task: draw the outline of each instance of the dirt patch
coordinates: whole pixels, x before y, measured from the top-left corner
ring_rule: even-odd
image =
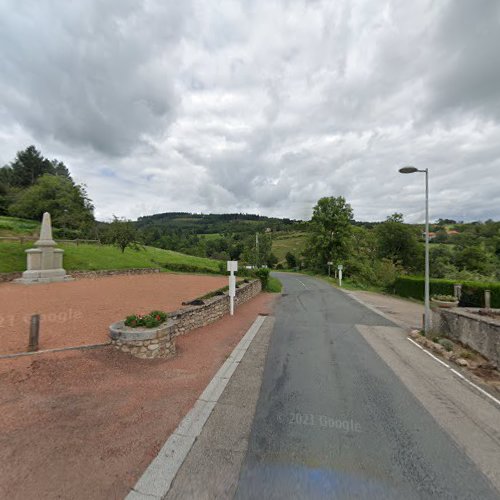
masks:
[[[240,306],[233,317],[227,316],[215,323],[177,338],[177,357],[169,360],[140,360],[106,347],[93,351],[76,351],[38,355],[34,358],[19,358],[0,361],[0,403],[2,407],[0,420],[0,497],[13,500],[31,498],[122,499],[131,488],[247,330],[260,312],[269,312],[276,295],[262,294]]]
[[[424,338],[419,331],[414,331],[409,335],[412,339],[421,345],[447,361],[455,364],[467,371],[472,379],[479,383],[487,384],[497,395],[500,395],[500,374],[487,359],[480,354],[470,348],[448,338],[435,336],[433,339]]]
[[[108,341],[107,329],[110,324],[132,313],[146,313],[154,309],[168,311],[172,311],[180,307],[183,301],[189,300],[227,284],[227,278],[221,276],[183,275],[162,273],[136,276],[118,276],[80,279],[73,282],[34,285],[0,284],[0,354],[5,354],[26,351],[30,318],[32,314],[41,314],[40,349],[46,349],[102,343]]]

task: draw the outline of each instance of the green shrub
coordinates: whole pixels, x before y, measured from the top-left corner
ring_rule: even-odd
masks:
[[[262,285],[262,289],[265,290],[268,288],[269,279],[270,271],[268,268],[260,268],[256,270],[255,271],[255,276],[260,279]]]
[[[459,303],[460,307],[484,307],[484,290],[491,290],[491,307],[496,308],[500,308],[500,283],[468,282],[461,282],[453,280],[437,279],[430,279],[430,291],[431,295],[454,295],[454,284],[462,284],[462,292],[461,299]],[[393,290],[395,294],[406,297],[424,300],[424,277],[401,276],[396,279]]]
[[[456,298],[452,295],[442,295],[437,294],[439,295],[433,295],[432,298],[439,301],[446,302],[455,302],[456,300]]]
[[[160,311],[155,310],[145,315],[138,315],[134,314],[126,317],[124,324],[129,327],[135,328],[138,327],[153,328],[158,326],[162,323],[166,321],[167,317],[167,313]]]
[[[444,339],[440,339],[438,343],[445,348],[445,350],[449,352],[453,350],[453,344],[450,340],[446,339],[442,338]]]
[[[219,274],[220,273],[224,274],[226,272],[220,270],[220,265],[218,270],[214,270],[214,269],[193,264],[175,263],[167,263],[163,265],[167,270],[176,272],[199,273]]]

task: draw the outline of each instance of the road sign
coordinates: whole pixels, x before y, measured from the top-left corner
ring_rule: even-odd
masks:
[[[338,270],[341,271],[343,270],[343,265],[338,265]]]
[[[238,270],[238,261],[227,261],[227,271],[230,272],[237,272]]]
[[[332,263],[331,261],[327,263],[328,266],[332,266],[333,265],[333,261]]]

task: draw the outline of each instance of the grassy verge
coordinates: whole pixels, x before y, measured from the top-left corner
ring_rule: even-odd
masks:
[[[282,284],[280,280],[274,277],[270,276],[269,279],[266,289],[264,291],[272,293],[281,293],[282,289]]]
[[[141,268],[163,268],[177,271],[219,273],[219,261],[206,258],[191,256],[176,252],[149,247],[139,250],[126,249],[124,253],[114,246],[82,244],[77,246],[73,244],[63,244],[59,247],[65,250],[64,259],[64,267],[68,270],[95,270]],[[0,272],[19,272],[25,270],[26,263],[25,250],[32,247],[32,244],[22,244],[15,242],[0,242]]]

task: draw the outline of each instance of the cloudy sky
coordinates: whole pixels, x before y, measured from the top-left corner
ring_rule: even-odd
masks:
[[[432,218],[447,217],[469,220],[500,217],[500,1],[494,0],[383,1],[379,0],[232,0],[228,1],[164,0],[0,0],[0,165],[12,160],[17,151],[33,143],[47,156],[65,161],[77,181],[85,183],[101,220],[114,214],[131,218],[164,211],[247,212],[307,219],[316,200],[325,195],[344,195],[352,205],[357,220],[379,220],[398,210],[410,221],[423,220],[423,175],[398,175],[397,168],[408,163],[431,171]]]

